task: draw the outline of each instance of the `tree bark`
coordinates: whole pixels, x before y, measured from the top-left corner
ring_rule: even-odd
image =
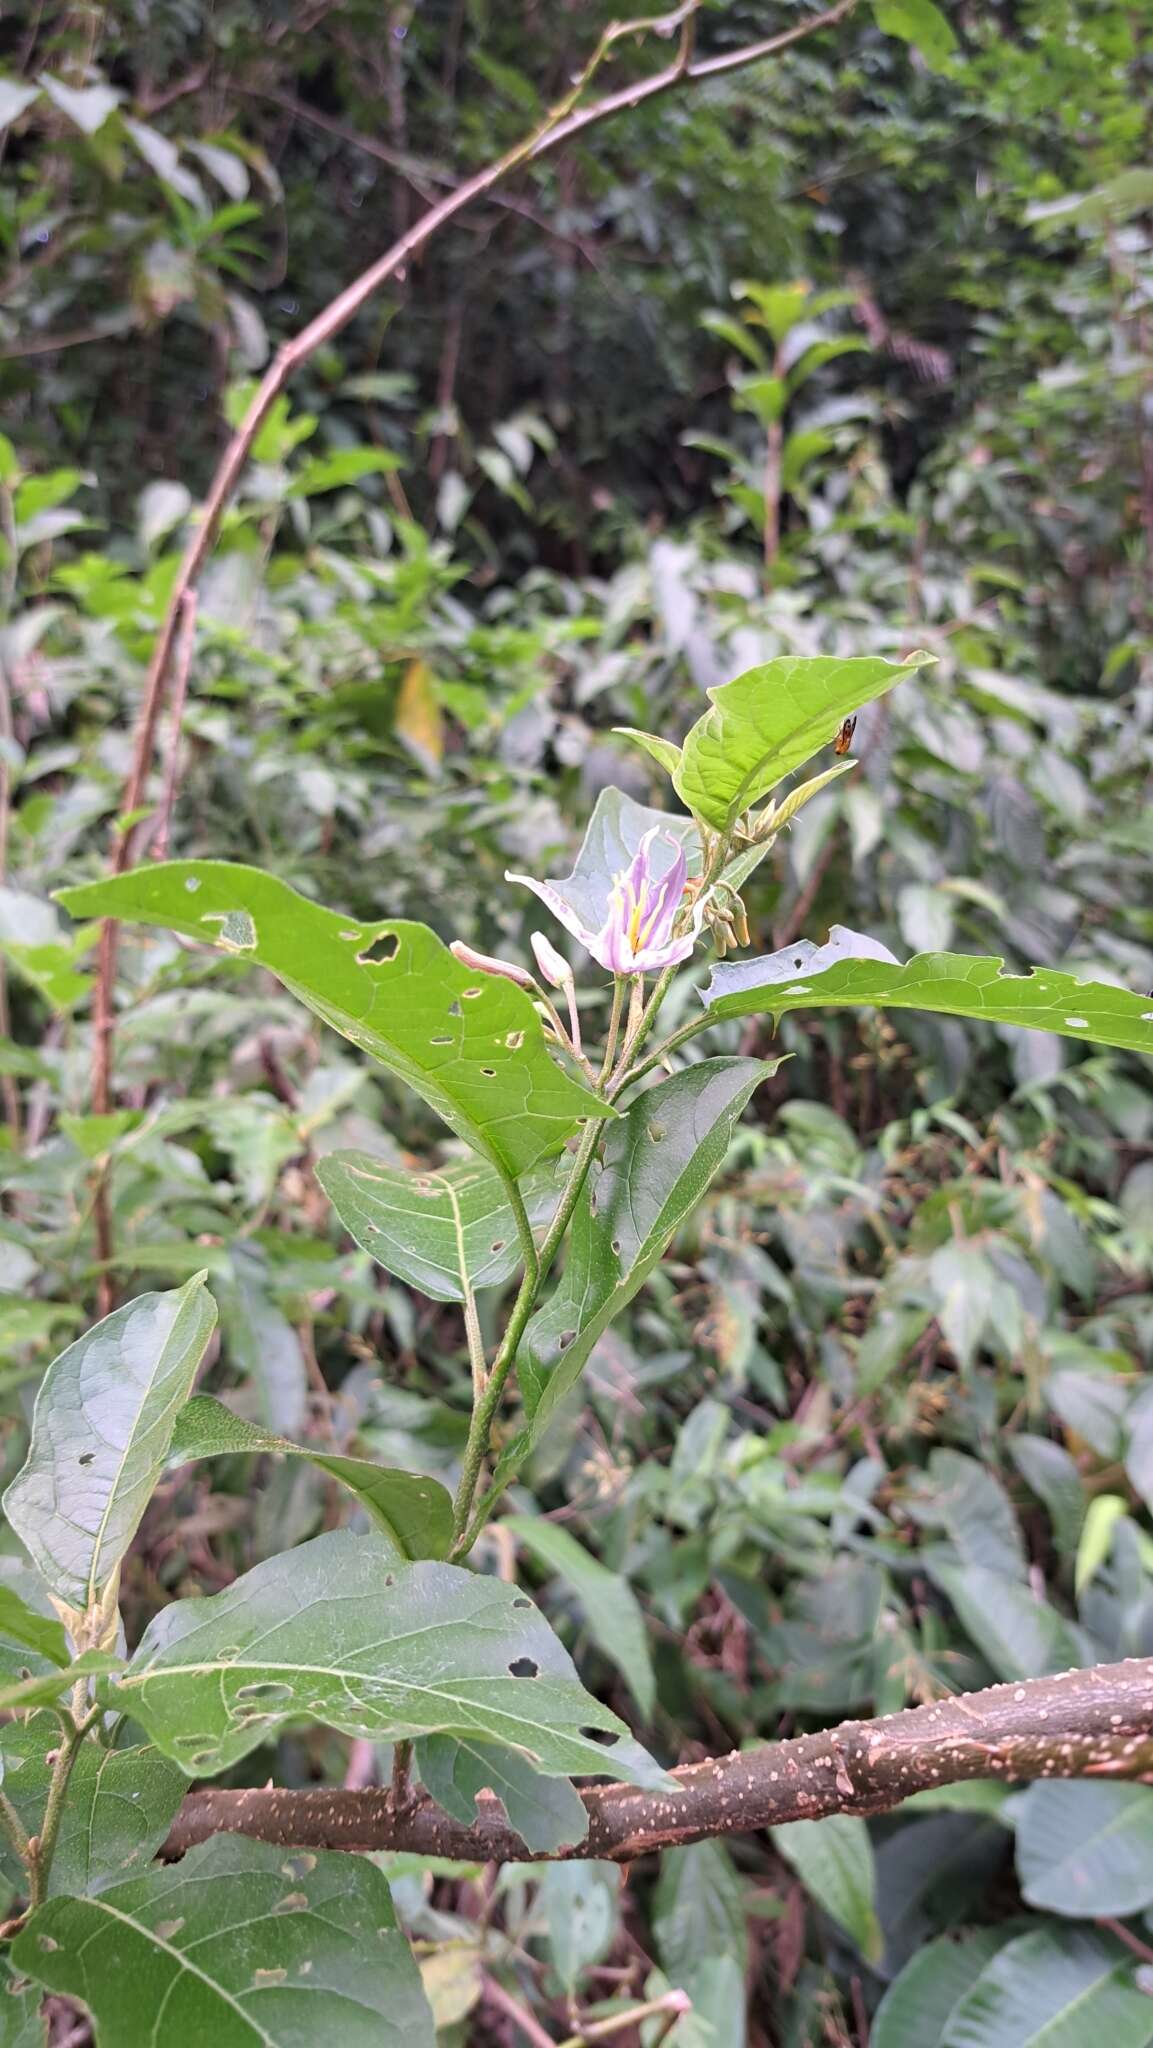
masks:
[[[590,1827],[583,1843],[558,1851],[558,1859],[597,1858],[625,1862],[656,1850],[805,1819],[887,1812],[915,1793],[978,1778],[1014,1783],[1047,1778],[1105,1777],[1153,1784],[1153,1659],[1133,1659],[986,1690],[699,1763],[671,1772],[667,1788],[647,1790],[619,1783],[582,1790]],[[391,1849],[468,1861],[547,1860],[526,1848],[494,1797],[482,1794],[474,1823],[457,1822],[424,1797],[397,1811],[386,1790],[231,1790],[208,1788],[186,1796],[162,1853],[172,1859],[211,1835],[231,1831],[289,1846],[363,1851]]]

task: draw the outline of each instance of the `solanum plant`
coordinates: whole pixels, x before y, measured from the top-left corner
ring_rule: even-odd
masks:
[[[680,809],[652,810],[613,788],[600,797],[573,873],[559,881],[518,875],[580,949],[572,962],[544,930],[531,938],[536,970],[445,943],[418,922],[350,920],[250,867],[192,859],[157,865],[61,892],[74,916],[131,919],[212,943],[273,973],[325,1022],[418,1091],[459,1141],[442,1162],[408,1170],[356,1152],[329,1155],[318,1175],[346,1231],[392,1274],[461,1311],[472,1371],[473,1409],[454,1496],[436,1480],[271,1437],[194,1388],[217,1315],[204,1277],[121,1306],[54,1361],[39,1391],[28,1458],[4,1504],[30,1560],[21,1590],[0,1591],[0,1707],[29,1718],[4,1732],[3,1854],[27,1904],[8,1929],[18,1990],[10,2009],[30,2022],[44,1987],[84,2001],[103,2044],[165,2038],[232,2042],[433,2040],[432,2023],[381,1872],[365,1859],[216,1836],[169,1868],[153,1863],[190,1779],[217,1775],[301,1720],[396,1747],[392,1799],[408,1799],[415,1776],[452,1817],[471,1820],[479,1791],[496,1790],[515,1833],[538,1855],[582,1842],[589,1819],[572,1781],[603,1774],[660,1789],[663,1769],[582,1685],[568,1655],[525,1593],[468,1563],[479,1535],[604,1332],[644,1282],[723,1164],[735,1126],[775,1059],[682,1056],[688,1043],[724,1019],[831,1004],[916,1007],[1153,1052],[1153,1001],[1043,968],[1007,975],[998,960],[934,953],[901,964],[878,942],[835,926],[828,941],[717,966],[694,1014],[662,1037],[661,1011],[673,979],[710,937],[722,954],[748,935],[740,890],[797,809],[852,762],[836,759],[779,793],[862,706],[913,675],[927,656],[776,660],[719,688],[683,743],[634,734],[670,777]],[[157,1482],[172,1464],[251,1450],[311,1457],[347,1489],[355,1522],[261,1563],[217,1596],[175,1600],[127,1655],[116,1605],[121,1564]],[[496,1346],[486,1346],[478,1292],[512,1291]]]

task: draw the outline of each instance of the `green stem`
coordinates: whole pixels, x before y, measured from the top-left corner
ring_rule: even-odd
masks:
[[[30,1911],[34,1911],[44,1900],[72,1770],[82,1742],[95,1713],[78,1721],[56,1754],[39,1835],[29,1843]]]
[[[538,1253],[533,1247],[533,1267],[527,1269],[482,1397],[474,1406],[454,1508],[455,1538],[451,1556],[466,1555],[483,1521],[473,1516],[473,1507],[481,1466],[489,1446],[492,1424],[535,1300],[540,1279],[544,1277],[564,1235],[588,1173],[600,1137],[599,1120],[591,1120],[583,1132],[561,1202]]]
[[[625,981],[618,976],[614,981],[611,1013],[606,1037],[604,1058],[598,1085],[603,1086],[610,1074],[615,1053],[624,997]]]
[[[646,1059],[618,1077],[614,1076],[607,1091],[607,1098],[612,1102],[626,1088],[664,1062],[679,1046],[713,1026],[717,1022],[706,1014],[693,1018],[673,1032],[652,1051]]]
[[[0,1828],[13,1851],[27,1869],[31,1869],[32,1854],[29,1837],[15,1809],[6,1795],[0,1792]]]

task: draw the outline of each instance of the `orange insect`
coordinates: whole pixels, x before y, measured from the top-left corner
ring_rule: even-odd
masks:
[[[848,754],[857,724],[857,715],[853,715],[843,722],[836,736],[834,743],[834,752],[839,758]]]

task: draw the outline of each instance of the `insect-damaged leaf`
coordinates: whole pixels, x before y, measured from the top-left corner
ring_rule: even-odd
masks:
[[[710,1012],[717,1020],[751,1014],[781,1015],[795,1009],[875,1005],[882,1008],[913,1009],[1055,1033],[1066,1037],[1153,1054],[1153,1002],[1151,998],[1042,967],[1011,974],[999,958],[942,953],[919,954],[902,966],[875,942],[835,926],[829,946],[817,949],[805,940],[762,958],[717,966],[705,995]]]
[[[442,1168],[413,1171],[392,1166],[368,1154],[340,1151],[320,1160],[316,1175],[345,1228],[358,1244],[387,1270],[436,1300],[461,1301],[469,1290],[499,1285],[515,1271],[523,1258],[516,1220],[503,1178],[483,1160],[454,1162]],[[545,1223],[555,1212],[561,1190],[564,1161],[533,1170],[519,1190],[531,1224]]]
[[[259,1565],[218,1596],[177,1601],[153,1620],[126,1670],[99,1693],[105,1704],[128,1714],[191,1775],[216,1774],[274,1735],[285,1722],[306,1719],[378,1741],[396,1741],[440,1732],[495,1741],[518,1749],[545,1774],[606,1773],[653,1785],[663,1776],[615,1715],[584,1691],[568,1654],[528,1598],[502,1582],[441,1563],[398,1564],[380,1539],[337,1530]]]
[[[195,1396],[178,1416],[170,1451],[170,1463],[181,1463],[222,1455],[264,1452],[306,1458],[350,1490],[401,1558],[444,1557],[454,1536],[452,1499],[442,1484],[429,1477],[377,1465],[368,1459],[332,1454],[291,1442],[244,1420],[211,1396]]]
[[[183,861],[143,868],[113,879],[60,892],[59,900],[76,916],[106,915],[164,926],[239,954],[271,971],[321,1018],[411,1085],[465,1141],[513,1179],[562,1147],[580,1121],[613,1114],[609,1106],[559,1068],[548,1051],[539,1019],[526,992],[508,980],[475,972],[461,964],[427,926],[405,920],[362,923],[310,902],[280,880],[250,867],[214,861]]]
[[[82,2001],[94,2017],[100,2048],[140,2048],[144,2042],[209,2043],[215,2048],[300,2048],[304,2042],[328,2041],[342,2048],[434,2048],[434,2028],[408,1943],[397,1928],[387,1879],[368,1859],[335,1853],[291,1853],[273,1845],[222,1835],[191,1850],[179,1863],[110,1887],[94,1898],[58,1897],[36,1911],[12,1951],[17,1967],[50,1990]]]
[[[97,1606],[111,1585],[164,1467],[177,1414],[187,1397],[216,1321],[216,1306],[199,1274],[177,1291],[143,1294],[90,1329],[50,1365],[37,1395],[28,1460],[4,1495],[4,1511],[54,1593],[71,1608],[82,1613]]]
[[[568,1779],[543,1777],[517,1751],[489,1742],[433,1734],[417,1743],[416,1757],[421,1779],[432,1798],[449,1814],[467,1826],[476,1820],[478,1796],[487,1791],[499,1798],[509,1822],[530,1850],[544,1854],[581,1843],[588,1833],[588,1814],[579,1795]]]

